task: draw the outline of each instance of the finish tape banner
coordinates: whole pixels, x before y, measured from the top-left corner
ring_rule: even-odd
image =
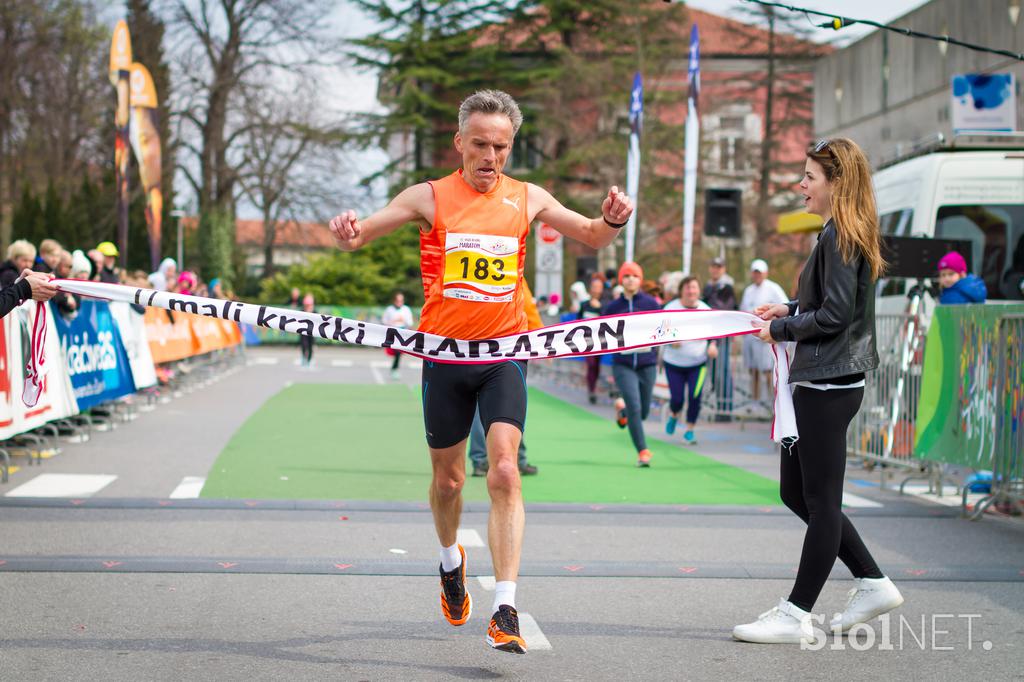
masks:
[[[654,346],[685,341],[706,340],[751,334],[756,331],[751,325],[754,315],[741,311],[690,310],[652,311],[576,320],[534,330],[491,339],[465,340],[323,314],[158,291],[115,284],[58,279],[53,282],[60,290],[101,299],[126,302],[211,317],[361,346],[395,349],[430,361],[473,364],[509,360],[524,360],[635,352]],[[788,384],[788,361],[778,359],[775,375],[779,386],[788,387],[777,393],[783,409],[777,409],[773,436],[778,442],[796,435]]]

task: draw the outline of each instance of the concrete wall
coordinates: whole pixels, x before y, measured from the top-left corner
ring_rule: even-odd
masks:
[[[814,125],[817,137],[847,136],[857,141],[876,165],[913,142],[940,132],[948,137],[952,134],[950,81],[954,73],[1011,72],[1016,76],[1017,130],[1024,130],[1024,62],[948,44],[944,56],[938,42],[878,30],[846,48],[820,59],[815,70]],[[1012,24],[1008,8],[1014,0],[934,0],[891,24],[937,35],[944,34],[973,44],[1024,53],[1024,12]]]

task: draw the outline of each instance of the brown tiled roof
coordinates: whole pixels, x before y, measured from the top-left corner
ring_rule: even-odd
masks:
[[[274,241],[275,247],[284,247],[318,249],[331,248],[335,245],[326,224],[313,222],[279,221]],[[241,246],[254,246],[261,247],[263,243],[263,220],[236,219],[236,227],[235,244]],[[182,217],[182,226],[188,230],[195,230],[199,220],[194,216]]]

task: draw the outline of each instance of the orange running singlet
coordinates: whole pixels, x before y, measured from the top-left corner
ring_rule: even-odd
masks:
[[[431,181],[436,207],[433,227],[430,232],[421,232],[421,266],[425,302],[421,312],[420,331],[468,340],[490,338],[521,332],[528,328],[524,306],[523,274],[525,263],[526,237],[529,231],[527,215],[527,184],[502,175],[490,193],[480,193],[464,182],[461,169],[442,179]]]

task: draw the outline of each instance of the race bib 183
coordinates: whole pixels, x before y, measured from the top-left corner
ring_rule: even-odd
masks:
[[[443,286],[444,296],[463,300],[494,303],[511,301],[517,285],[519,241],[514,237],[509,237],[450,232],[446,234]]]

